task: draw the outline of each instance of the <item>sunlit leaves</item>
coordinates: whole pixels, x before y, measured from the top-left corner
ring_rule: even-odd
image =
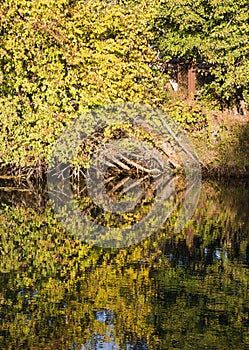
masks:
[[[117,102],[152,102],[158,104],[165,94],[163,84],[156,82],[149,64],[155,58],[155,54],[148,45],[151,38],[150,23],[156,11],[153,1],[147,0],[137,4],[105,1],[80,1],[69,3],[63,0],[56,1],[20,1],[3,1],[0,8],[1,28],[1,60],[0,67],[2,84],[0,88],[1,140],[0,152],[2,164],[16,163],[21,166],[33,165],[38,161],[47,159],[54,141],[68,122],[93,106],[104,105]]]

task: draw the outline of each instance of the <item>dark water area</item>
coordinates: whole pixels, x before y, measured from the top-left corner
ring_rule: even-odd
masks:
[[[163,229],[137,245],[119,249],[92,247],[71,235],[56,218],[43,187],[26,184],[16,184],[2,180],[0,184],[0,233],[1,237],[0,286],[0,349],[53,349],[87,350],[91,349],[160,350],[174,349],[245,350],[249,348],[249,182],[237,181],[227,183],[215,182],[203,182],[201,196],[194,215],[186,227],[178,234],[173,231],[171,219],[166,223]]]

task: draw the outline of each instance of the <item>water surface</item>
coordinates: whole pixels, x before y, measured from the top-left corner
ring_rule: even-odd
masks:
[[[152,350],[181,349],[211,349],[216,350],[249,349],[249,202],[248,182],[239,181],[227,183],[203,182],[201,197],[194,216],[185,229],[178,234],[174,233],[172,221],[167,222],[163,229],[139,244],[124,249],[106,249],[90,246],[72,236],[57,220],[45,194],[39,187],[20,184],[22,191],[13,188],[13,183],[2,181],[0,195],[1,204],[0,209],[1,260],[0,269],[0,349],[70,349],[74,350],[93,349],[148,349]]]

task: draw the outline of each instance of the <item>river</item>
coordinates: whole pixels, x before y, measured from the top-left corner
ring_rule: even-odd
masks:
[[[184,229],[175,234],[170,219],[159,232],[134,245],[117,249],[111,248],[93,247],[72,235],[56,217],[50,204],[45,189],[41,187],[13,183],[3,179],[0,184],[0,232],[1,236],[0,289],[0,349],[43,349],[88,350],[92,349],[159,350],[180,349],[245,350],[249,348],[249,183],[241,180],[225,182],[203,181],[199,202],[193,217]]]

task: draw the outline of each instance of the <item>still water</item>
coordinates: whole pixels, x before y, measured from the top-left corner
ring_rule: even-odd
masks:
[[[136,245],[120,249],[108,249],[92,247],[70,235],[57,220],[45,194],[37,187],[21,186],[21,191],[5,181],[0,184],[0,233],[1,237],[0,288],[0,349],[17,349],[114,350],[119,349],[132,350],[187,349],[238,350],[249,349],[249,189],[247,181],[225,183],[204,182],[199,203],[192,219],[184,230],[175,234],[170,220],[161,231]]]

